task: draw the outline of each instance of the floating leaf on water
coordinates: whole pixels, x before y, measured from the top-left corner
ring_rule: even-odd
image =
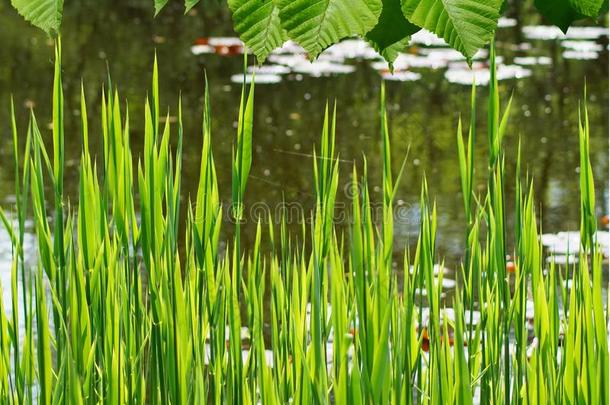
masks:
[[[442,281],[442,288],[445,289],[454,289],[457,284],[456,280],[451,279],[447,278],[443,278]],[[435,284],[437,284],[437,279],[435,279]]]
[[[299,64],[304,62],[308,62],[304,54],[271,54],[267,59],[267,60],[276,64],[284,65],[289,67],[293,67]]]
[[[427,295],[428,293],[426,288],[415,288],[415,290],[414,290],[416,295],[419,296],[427,297]],[[447,294],[445,292],[441,292],[440,297],[442,299],[446,298]]]
[[[219,46],[215,46],[214,48],[215,53],[219,55],[226,56],[231,56],[243,54],[244,50],[243,46],[238,45],[226,46],[223,45]]]
[[[575,231],[573,232],[560,232],[556,234],[543,234],[540,238],[542,245],[546,247],[550,254],[559,255],[576,254],[579,252],[580,244],[580,232]]]
[[[191,48],[191,52],[196,55],[203,54],[208,54],[212,53],[225,56],[229,56],[242,54],[244,51],[244,44],[239,38],[229,37],[203,37],[197,39]]]
[[[567,255],[559,254],[555,255],[548,256],[545,261],[549,264],[553,263],[557,265],[571,265],[577,263],[578,263],[579,259],[578,255]]]
[[[306,74],[315,77],[328,76],[338,74],[348,74],[355,71],[355,67],[350,65],[345,65],[321,60],[317,60],[313,62],[304,61],[293,66],[293,71],[299,73]]]
[[[295,42],[291,40],[288,40],[280,47],[276,49],[272,52],[272,55],[295,54],[304,54],[307,52],[302,47]]]
[[[555,26],[526,26],[522,28],[522,32],[524,33],[525,37],[531,40],[553,40],[566,37],[559,28]]]
[[[384,61],[377,61],[371,63],[371,67],[375,70],[380,71],[380,72],[388,69],[388,63]],[[395,71],[400,70],[404,70],[405,68],[404,66],[400,68],[399,68],[395,65],[393,65]]]
[[[597,52],[587,51],[583,51],[567,50],[562,53],[562,57],[565,59],[582,60],[593,60],[598,59],[599,55]]]
[[[263,75],[267,74],[278,75],[287,74],[292,71],[287,67],[282,65],[262,65],[260,66],[250,66],[247,68],[247,72],[250,73],[256,72],[257,75]]]
[[[318,61],[330,62],[335,63],[342,64],[345,62],[346,58],[343,56],[337,53],[330,53],[324,52],[315,60]]]
[[[348,39],[333,45],[324,51],[322,55],[328,54],[335,55],[344,59],[378,59],[379,55],[367,42],[357,39]]]
[[[535,312],[535,306],[533,301],[531,300],[527,300],[526,303],[525,317],[528,321],[532,321],[534,320]]]
[[[398,71],[393,73],[389,71],[384,71],[380,73],[383,80],[392,81],[399,81],[403,82],[410,81],[416,81],[421,78],[421,74],[413,72],[407,71]]]
[[[464,85],[472,85],[473,79],[476,86],[485,85],[489,84],[489,69],[485,68],[481,69],[450,69],[445,72],[445,77],[449,82]],[[518,65],[499,65],[497,68],[497,80],[516,79],[520,79],[526,77],[531,76],[531,70],[526,69]]]
[[[514,44],[506,44],[504,48],[513,51],[531,51],[533,47],[531,43],[527,42],[522,42],[524,43]]]
[[[464,320],[465,324],[477,325],[481,320],[481,313],[476,310],[471,310],[465,309],[464,314]],[[454,308],[444,308],[440,310],[440,316],[439,321],[441,325],[445,317],[451,324],[455,323],[456,318],[456,314]],[[424,326],[428,324],[430,313],[429,307],[425,307],[421,309],[422,319],[422,323]]]
[[[274,74],[259,74],[257,73],[255,77],[255,81],[257,85],[260,84],[275,84],[281,82],[282,79],[280,75]],[[235,74],[231,76],[231,82],[238,84],[243,83],[244,79],[244,74]],[[250,84],[253,80],[253,75],[248,73],[245,77],[245,82]]]
[[[235,46],[242,46],[243,48],[243,43],[239,38],[235,37],[212,37],[208,38],[208,44],[212,46],[228,46],[226,47]]]
[[[464,313],[464,320],[466,324],[470,324],[475,325],[479,323],[481,319],[481,314],[479,311],[475,310],[470,310],[466,309]],[[455,311],[451,308],[447,308],[444,313],[448,315],[452,313],[453,313],[453,315],[451,319],[455,322]],[[447,311],[450,310],[448,314]]]
[[[425,68],[436,69],[445,68],[447,65],[447,61],[442,59],[437,59],[431,58],[427,56],[423,56],[408,54],[400,54],[396,59],[393,64],[394,68],[397,70],[405,70],[409,68]]]
[[[589,52],[600,52],[603,50],[603,46],[593,41],[583,40],[566,40],[561,42],[562,47],[572,50],[576,51]]]
[[[193,45],[191,48],[191,52],[195,55],[206,54],[210,54],[215,53],[215,49],[213,46],[207,45]]]
[[[512,18],[502,17],[500,17],[498,21],[498,28],[504,28],[513,27],[517,25],[517,20]]]
[[[455,280],[447,278],[443,278],[442,280],[442,284],[441,286],[443,290],[450,290],[454,289],[457,284]],[[421,289],[417,288],[416,292],[421,295],[427,295],[427,289],[425,288]],[[435,289],[438,285],[438,280],[439,280],[436,276],[434,279],[434,283]]]
[[[448,61],[456,61],[467,60],[460,52],[450,48],[424,48],[419,50],[419,54],[426,56],[431,59],[435,60]]]
[[[525,57],[514,57],[513,62],[518,65],[526,66],[547,65],[551,65],[553,60],[549,57],[543,56],[535,57],[537,56],[527,56]]]
[[[440,273],[442,269],[442,274],[446,274],[452,271],[445,267],[441,267],[441,265],[437,263],[438,264],[434,264],[433,268],[433,272],[434,276],[438,276]],[[409,273],[412,274],[414,273],[414,267],[412,264],[409,269]]]
[[[447,67],[450,69],[465,69],[470,70],[485,69],[488,67],[488,63],[485,61],[477,61],[473,62],[471,66],[468,65],[466,61],[458,61],[456,62],[450,62]],[[496,58],[496,63],[501,64],[504,59],[500,56]]]
[[[566,34],[566,38],[573,39],[596,39],[605,36],[607,37],[609,35],[608,28],[602,27],[571,27]]]
[[[554,234],[542,234],[540,238],[542,245],[545,246],[550,254],[556,255],[556,260],[558,255],[574,255],[579,253],[580,245],[580,231],[567,231]],[[600,246],[601,250],[606,253],[610,247],[610,233],[607,231],[597,231],[595,235],[597,242]]]
[[[413,68],[442,69],[448,67],[450,63],[458,61],[463,63],[467,68],[466,58],[459,52],[449,48],[433,48],[431,49],[423,49],[419,50],[420,55],[402,53],[398,55],[393,64],[395,70],[405,70]],[[387,68],[387,63],[383,62],[374,62],[370,65],[377,70],[383,70]],[[474,59],[481,59],[487,57],[487,52],[481,49],[474,57]],[[501,64],[501,59],[499,56],[496,60]]]
[[[522,30],[526,38],[534,40],[551,40],[568,38],[566,39],[596,39],[604,36],[608,36],[608,29],[603,27],[570,27],[565,36],[557,26],[525,26]]]

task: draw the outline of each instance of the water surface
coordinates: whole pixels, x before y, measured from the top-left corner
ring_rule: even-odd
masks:
[[[104,1],[69,2],[65,11],[63,34],[63,72],[66,113],[66,191],[75,204],[80,146],[79,96],[81,79],[85,84],[89,110],[92,150],[100,150],[100,90],[109,73],[130,107],[132,147],[135,153],[142,149],[143,102],[150,85],[150,73],[155,50],[159,61],[161,105],[175,115],[178,98],[182,93],[185,129],[183,201],[196,192],[201,142],[201,118],[204,69],[209,77],[213,118],[213,145],[224,206],[230,201],[230,160],[241,86],[232,82],[231,77],[242,72],[242,55],[193,54],[191,47],[201,38],[234,36],[226,7],[206,3],[184,17],[180,2],[170,5],[155,20],[150,0],[118,2]],[[505,141],[509,230],[512,223],[512,188],[517,145],[521,140],[523,168],[533,178],[544,233],[579,229],[577,108],[586,77],[591,133],[591,156],[595,177],[598,216],[608,214],[608,35],[583,38],[579,30],[567,40],[552,30],[533,28],[543,23],[519,10],[512,10],[497,33],[497,48],[504,65],[520,67],[518,78],[501,81],[502,106],[513,92],[513,107]],[[255,111],[254,160],[245,200],[252,212],[250,224],[245,225],[245,247],[254,236],[253,220],[269,206],[273,210],[284,199],[310,210],[313,199],[311,147],[319,138],[325,102],[338,103],[337,146],[341,159],[340,203],[349,193],[349,176],[354,160],[362,169],[362,152],[367,155],[373,198],[380,198],[379,92],[382,76],[391,79],[374,60],[359,58],[332,62],[353,67],[353,72],[320,77],[290,71],[278,83],[257,85]],[[403,81],[387,80],[387,97],[395,173],[409,150],[406,171],[397,193],[395,250],[398,258],[406,245],[414,245],[418,230],[420,184],[424,174],[438,207],[439,253],[455,264],[463,248],[464,219],[455,140],[458,115],[469,117],[469,86],[448,81],[466,67],[441,48],[419,43],[409,47]],[[50,140],[50,102],[53,59],[52,42],[19,18],[7,3],[0,4],[0,129],[4,141],[0,146],[0,205],[10,208],[14,199],[8,109],[10,93],[14,96],[19,128],[25,132],[28,109],[34,106],[46,140]],[[479,86],[476,190],[483,192],[486,182],[486,86]],[[433,52],[437,52],[439,66],[426,67],[422,58]],[[0,263],[10,259],[10,249],[0,245]],[[484,70],[484,59],[474,66]],[[0,238],[0,244],[7,245],[8,239]]]

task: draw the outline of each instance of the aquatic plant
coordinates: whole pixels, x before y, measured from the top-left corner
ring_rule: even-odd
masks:
[[[15,172],[15,203],[10,212],[0,210],[13,250],[11,287],[11,308],[0,308],[0,397],[4,403],[317,403],[589,403],[608,403],[608,363],[607,304],[603,302],[602,254],[596,239],[593,182],[588,146],[589,128],[586,103],[579,107],[581,231],[580,260],[565,267],[545,266],[531,178],[523,179],[517,164],[515,245],[507,244],[504,148],[510,100],[502,113],[492,46],[487,131],[489,148],[488,185],[483,195],[474,195],[476,93],[473,86],[468,136],[464,142],[462,121],[458,121],[457,142],[465,214],[465,253],[451,302],[443,299],[444,266],[436,251],[437,213],[423,178],[420,203],[420,232],[415,252],[404,251],[401,265],[394,265],[394,200],[404,167],[394,173],[383,86],[379,110],[383,192],[381,221],[373,215],[366,158],[353,164],[350,223],[347,229],[339,227],[334,218],[339,177],[335,138],[337,107],[326,107],[319,149],[313,152],[313,186],[316,206],[301,215],[302,232],[290,234],[286,218],[259,218],[253,245],[243,246],[240,238],[248,176],[252,162],[254,87],[243,86],[233,152],[231,207],[222,207],[214,158],[207,78],[204,92],[201,160],[197,193],[181,213],[183,118],[179,102],[176,123],[161,119],[156,58],[153,66],[152,87],[144,106],[144,146],[136,159],[130,145],[132,119],[116,88],[109,81],[101,96],[102,149],[98,155],[90,150],[89,121],[84,89],[81,93],[82,146],[77,206],[70,204],[64,190],[64,106],[61,70],[61,45],[56,46],[53,94],[52,156],[48,150],[33,112],[23,141],[14,118],[11,123]],[[25,250],[26,218],[32,218],[37,245],[36,253]],[[234,235],[225,243],[219,237],[227,209],[234,223]],[[508,267],[507,253],[514,257],[514,266]],[[271,249],[262,248],[265,237]]]

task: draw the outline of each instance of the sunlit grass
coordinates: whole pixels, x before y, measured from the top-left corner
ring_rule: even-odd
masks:
[[[144,150],[135,156],[130,148],[130,110],[122,107],[119,92],[109,84],[102,93],[102,156],[91,152],[86,99],[81,91],[82,142],[78,202],[71,206],[64,194],[64,110],[61,79],[61,48],[56,48],[53,94],[53,156],[49,156],[33,112],[24,136],[11,121],[16,200],[10,215],[0,210],[13,247],[12,275],[10,308],[0,308],[0,396],[5,403],[299,403],[377,404],[382,403],[608,403],[607,313],[603,299],[602,255],[596,242],[593,176],[589,159],[589,129],[586,105],[579,106],[581,241],[579,260],[566,269],[552,264],[545,268],[532,181],[520,174],[520,156],[505,156],[503,145],[511,101],[502,111],[492,47],[487,131],[489,147],[488,188],[481,194],[473,194],[476,99],[473,87],[470,123],[464,141],[462,120],[457,123],[457,166],[460,172],[465,214],[463,263],[457,274],[461,277],[450,302],[442,298],[442,260],[436,252],[437,212],[424,178],[421,185],[419,238],[415,252],[405,251],[403,264],[394,268],[394,200],[404,166],[394,174],[385,106],[385,90],[381,87],[379,144],[383,161],[381,221],[373,215],[366,158],[353,164],[350,224],[345,229],[334,222],[339,173],[335,142],[337,107],[327,107],[318,149],[313,151],[313,186],[316,206],[303,214],[302,232],[290,235],[285,218],[259,218],[253,246],[240,245],[247,180],[252,163],[254,86],[242,88],[237,130],[233,148],[231,207],[222,205],[215,163],[207,78],[204,97],[201,159],[198,187],[185,212],[180,212],[183,131],[181,102],[176,125],[160,118],[157,64],[155,59],[150,97],[144,105]],[[505,178],[504,160],[517,159],[515,246],[507,246]],[[32,218],[37,244],[35,266],[29,266],[23,249],[27,218]],[[225,244],[220,239],[224,211],[234,219],[234,235]],[[528,300],[533,302],[535,313],[531,330],[526,312]],[[514,272],[507,270],[507,253],[515,258]],[[262,249],[266,237],[270,250]],[[18,147],[25,136],[25,150]],[[574,280],[569,290],[567,276]]]

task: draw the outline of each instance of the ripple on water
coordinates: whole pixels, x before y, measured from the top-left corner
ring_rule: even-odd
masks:
[[[445,78],[452,83],[466,85],[472,85],[473,81],[478,86],[483,86],[489,84],[489,68],[471,69],[464,68],[466,69],[450,69],[445,72]],[[531,70],[523,68],[522,66],[516,65],[497,65],[497,80],[518,79],[524,78],[529,76],[532,74]]]

